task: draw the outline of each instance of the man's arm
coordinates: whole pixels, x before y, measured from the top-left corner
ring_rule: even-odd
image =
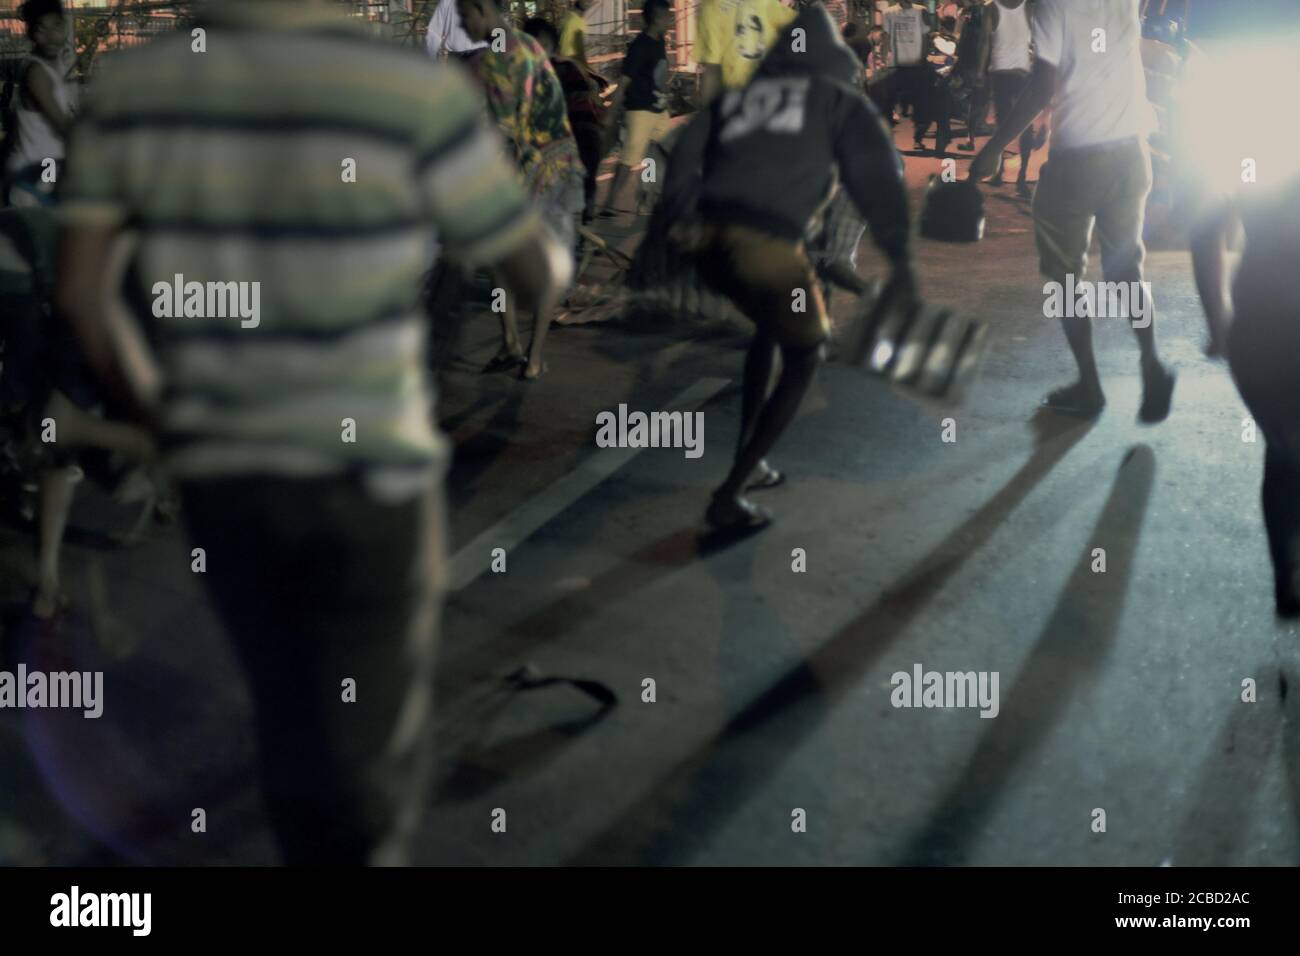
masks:
[[[990,140],[972,162],[968,178],[979,181],[996,173],[1001,155],[1052,101],[1055,95],[1057,84],[1057,71],[1055,66],[1040,59],[1035,63],[1026,87],[1005,121],[1000,123]]]
[[[843,187],[869,226],[873,240],[890,261],[893,271],[883,295],[905,309],[915,303],[917,292],[910,251],[910,221],[902,161],[880,114],[864,96],[845,94],[833,113],[834,154]]]
[[[1236,227],[1240,220],[1239,210],[1230,201],[1226,203],[1204,219],[1192,233],[1191,248],[1195,280],[1205,314],[1209,335],[1205,353],[1212,358],[1226,354],[1226,336],[1231,323],[1232,304],[1228,281],[1226,238]]]
[[[59,241],[57,269],[59,278],[55,296],[56,313],[73,329],[91,371],[112,406],[123,414],[144,422],[152,419],[152,412],[142,401],[125,366],[113,335],[107,304],[110,298],[112,284],[118,277],[111,267],[113,246],[120,233],[119,226],[103,224],[73,224],[64,228]]]

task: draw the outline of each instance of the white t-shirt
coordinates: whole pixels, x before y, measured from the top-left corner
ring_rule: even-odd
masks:
[[[476,42],[471,39],[463,28],[457,12],[455,0],[440,0],[431,18],[426,37],[426,50],[433,57],[445,52],[452,53],[463,53],[487,46],[485,41]]]
[[[1149,135],[1157,127],[1154,111],[1148,100],[1140,51],[1141,31],[1138,0],[1038,0],[1031,15],[1031,31],[1038,59],[1056,67],[1059,78],[1052,120],[1053,147],[1076,148]]]
[[[885,14],[883,28],[889,36],[894,66],[914,65],[921,61],[924,47],[923,43],[926,31],[922,10],[916,7],[907,10],[899,9]]]
[[[1026,8],[1023,4],[1015,9],[997,8],[998,25],[992,37],[989,67],[989,72],[1016,71],[1027,71],[1031,68],[1030,53],[1030,27]]]

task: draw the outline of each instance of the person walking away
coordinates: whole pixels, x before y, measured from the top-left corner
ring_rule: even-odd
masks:
[[[1148,137],[1154,129],[1154,113],[1147,99],[1140,50],[1141,29],[1136,4],[1130,0],[1038,0],[1031,12],[1031,36],[1037,54],[1028,83],[1009,115],[970,165],[969,178],[979,181],[994,175],[1009,144],[1046,108],[1053,106],[1051,156],[1042,170],[1032,209],[1042,276],[1062,287],[1084,279],[1094,225],[1100,239],[1103,276],[1108,283],[1129,283],[1131,315],[1144,317],[1132,323],[1139,347],[1143,394],[1138,419],[1148,425],[1165,420],[1170,409],[1176,374],[1159,359],[1154,328],[1155,309],[1143,280],[1145,203],[1153,183]],[[1062,317],[1061,322],[1080,375],[1077,382],[1048,394],[1043,404],[1053,410],[1090,419],[1101,414],[1106,402],[1094,356],[1090,316]],[[1103,53],[1094,48],[1098,29],[1108,39]]]
[[[461,71],[372,38],[331,5],[291,0],[228,0],[205,9],[207,52],[196,57],[186,30],[119,53],[103,65],[93,96],[71,135],[56,299],[104,388],[156,427],[168,470],[181,481],[183,510],[194,547],[203,550],[203,580],[251,685],[260,777],[272,828],[289,864],[405,863],[428,800],[432,753],[432,688],[441,600],[447,584],[441,479],[448,455],[435,423],[418,292],[436,237],[448,256],[499,269],[513,295],[528,306],[548,300],[567,279],[564,255],[542,227]],[[104,289],[123,286],[156,354],[164,385],[156,399],[136,395],[107,323]],[[139,243],[126,278],[110,274],[110,250],[127,228]],[[181,280],[202,290],[175,307]]]

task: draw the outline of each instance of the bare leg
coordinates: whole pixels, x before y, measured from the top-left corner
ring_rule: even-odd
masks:
[[[715,499],[734,500],[739,498],[741,491],[750,475],[775,444],[795,416],[812,381],[817,367],[817,347],[809,349],[782,349],[782,370],[776,387],[759,412],[750,438],[738,451],[733,467],[726,480],[715,493]],[[746,391],[751,387],[748,364],[746,374]]]
[[[775,343],[771,338],[760,333],[756,337],[747,354],[743,375],[742,396],[742,418],[736,453],[737,459],[752,435],[760,411],[771,389],[771,378],[777,350]]]
[[[498,313],[502,335],[502,343],[495,358],[493,363],[510,359],[522,359],[524,354],[519,338],[514,306],[508,289],[504,299],[504,309]],[[496,275],[496,288],[504,288],[504,282]]]
[[[59,560],[62,541],[73,497],[74,486],[80,478],[80,470],[75,467],[50,468],[42,474],[40,481],[41,498],[39,520],[38,584],[31,611],[36,617],[44,620],[53,619],[59,608]]]
[[[82,410],[57,389],[52,394],[45,408],[45,416],[55,420],[60,443],[65,446],[92,447],[120,453],[135,460],[144,461],[153,456],[153,444],[147,432],[141,426],[107,420]]]
[[[530,344],[528,362],[522,373],[523,378],[530,380],[540,377],[546,370],[546,365],[543,359],[543,352],[546,336],[555,311],[555,306],[551,303],[545,303],[535,316],[534,330]]]
[[[614,177],[609,190],[603,212],[608,213],[624,209],[620,201],[631,173],[632,168],[620,162],[616,167]]]
[[[1050,392],[1045,401],[1046,406],[1069,413],[1089,417],[1096,415],[1104,408],[1105,400],[1096,364],[1092,341],[1091,319],[1086,317],[1061,318],[1062,327],[1079,370],[1079,379],[1073,385]]]

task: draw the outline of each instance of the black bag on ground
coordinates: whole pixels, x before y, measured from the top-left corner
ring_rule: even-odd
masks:
[[[973,181],[943,182],[937,177],[932,177],[924,199],[920,231],[924,238],[947,242],[978,242],[983,238],[985,223],[984,198],[977,184]]]

